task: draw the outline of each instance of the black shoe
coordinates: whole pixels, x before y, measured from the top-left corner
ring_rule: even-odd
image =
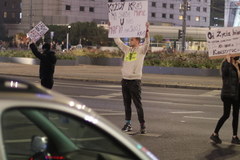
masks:
[[[130,123],[127,123],[123,126],[122,131],[128,132],[133,130],[132,129],[132,128]]]
[[[212,134],[210,138],[213,142],[217,144],[221,144],[222,142],[222,140],[220,139],[218,135],[214,135]]]
[[[232,139],[231,143],[234,144],[240,144],[240,141],[238,137],[232,137]]]
[[[145,134],[146,132],[146,127],[143,123],[143,126],[141,123],[140,128],[140,132],[141,134]]]

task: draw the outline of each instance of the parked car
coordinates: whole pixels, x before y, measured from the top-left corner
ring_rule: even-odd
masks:
[[[0,144],[0,159],[3,160],[158,160],[155,156],[143,146],[121,131],[111,123],[83,104],[75,100],[58,93],[43,88],[39,85],[20,80],[4,77],[0,77],[0,117],[1,121]]]

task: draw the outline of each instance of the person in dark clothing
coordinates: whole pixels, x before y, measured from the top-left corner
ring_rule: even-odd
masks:
[[[41,85],[49,89],[52,89],[54,83],[53,76],[55,70],[55,66],[57,59],[54,52],[50,50],[51,46],[49,43],[45,43],[42,47],[43,51],[43,53],[40,53],[37,48],[35,44],[31,42],[30,47],[34,55],[39,59],[40,59],[40,63],[39,74],[41,81]]]
[[[239,57],[230,57],[230,55],[228,55],[224,61],[223,61],[221,69],[222,75],[222,81],[223,83],[221,93],[221,99],[223,102],[223,114],[221,118],[219,120],[213,133],[210,138],[213,142],[218,143],[222,143],[222,141],[219,137],[218,133],[221,128],[227,119],[229,118],[231,110],[231,106],[233,107],[233,111],[232,116],[233,116],[232,123],[233,134],[231,143],[236,144],[240,144],[240,141],[237,135],[238,129],[239,109],[239,99],[240,95],[239,90],[240,85],[239,84],[240,79],[239,78],[239,66],[238,61]]]

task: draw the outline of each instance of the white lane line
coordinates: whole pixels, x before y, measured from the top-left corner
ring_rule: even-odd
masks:
[[[31,141],[31,139],[17,139],[13,140],[4,140],[4,143],[30,143]]]
[[[122,112],[118,112],[120,113],[98,113],[99,115],[104,116],[121,116],[126,114]],[[131,114],[135,114],[137,113],[133,113]]]
[[[146,100],[142,100],[143,103],[148,103],[163,104],[173,105],[182,106],[187,106],[185,107],[190,106],[190,107],[197,106],[209,107],[214,108],[222,108],[222,105],[218,105],[204,104],[184,103],[180,103],[165,101],[160,101]],[[75,95],[66,95],[73,98],[81,98],[96,99],[106,99],[106,97],[102,98],[101,96],[91,96]],[[121,99],[113,99],[113,98],[109,100],[114,101],[122,101],[122,97]]]
[[[120,96],[123,94],[120,92],[119,93],[115,93],[104,95],[94,96],[95,98],[104,99],[108,99]]]
[[[170,112],[173,114],[192,114],[205,113],[202,111],[181,111],[177,112]]]
[[[198,96],[205,97],[213,97],[220,96],[221,91],[219,90],[213,90],[208,92],[207,92],[200,95]]]
[[[195,119],[209,120],[218,120],[220,118],[214,118],[204,117],[200,117],[188,116],[184,116],[184,118]]]
[[[92,85],[80,84],[76,84],[66,83],[56,82],[56,86],[64,88],[77,88],[94,89],[98,90],[113,91],[119,91],[120,88],[121,90],[121,85]],[[219,95],[220,94],[220,90],[213,90],[202,94],[196,95],[188,94],[178,93],[180,94],[172,93],[165,93],[153,92],[149,92],[145,91],[144,94],[164,95],[172,96],[185,97],[215,97]]]

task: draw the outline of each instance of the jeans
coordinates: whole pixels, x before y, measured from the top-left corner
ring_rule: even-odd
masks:
[[[218,134],[218,133],[225,121],[229,118],[231,110],[231,106],[233,106],[233,110],[232,115],[233,118],[232,121],[233,135],[237,135],[238,129],[239,110],[239,102],[235,100],[228,98],[222,98],[223,103],[224,107],[223,110],[223,114],[221,118],[219,120],[216,127],[214,132]]]
[[[144,115],[141,100],[141,80],[129,80],[123,79],[122,82],[122,90],[123,100],[125,108],[125,120],[131,120],[132,113],[131,104],[132,100],[135,105],[137,112],[139,122],[142,124],[145,122],[144,117]]]

